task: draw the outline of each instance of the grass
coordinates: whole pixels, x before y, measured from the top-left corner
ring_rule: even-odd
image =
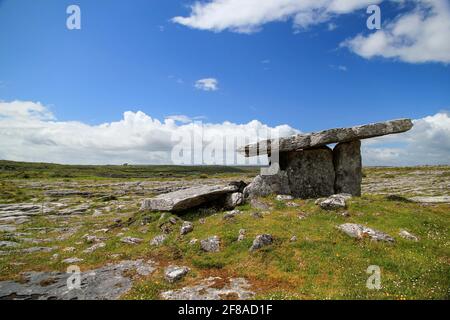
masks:
[[[209,276],[234,277],[244,277],[251,283],[257,299],[449,299],[450,277],[450,208],[449,204],[421,205],[407,201],[401,196],[394,197],[372,194],[366,194],[361,197],[350,200],[348,210],[350,217],[344,217],[338,212],[325,212],[314,204],[314,200],[294,200],[300,207],[289,207],[272,197],[264,199],[273,208],[258,219],[251,214],[256,211],[247,204],[238,208],[242,212],[233,219],[225,221],[222,212],[215,214],[200,213],[194,210],[179,216],[166,214],[164,220],[175,216],[179,221],[162,247],[151,247],[148,242],[161,232],[159,228],[161,213],[142,213],[134,206],[126,207],[120,214],[122,221],[132,218],[130,225],[126,224],[112,229],[106,234],[106,246],[89,255],[81,252],[91,245],[81,242],[83,235],[111,225],[112,219],[117,217],[115,212],[98,217],[91,217],[92,210],[85,215],[71,217],[69,227],[80,225],[76,232],[65,240],[47,243],[42,246],[59,246],[53,253],[18,254],[0,256],[0,279],[19,279],[21,271],[65,271],[66,266],[59,261],[65,258],[76,257],[85,259],[79,264],[83,271],[124,259],[152,259],[158,263],[157,271],[149,277],[136,279],[132,290],[125,295],[123,299],[159,299],[162,291],[178,288],[195,283]],[[359,223],[387,233],[395,238],[395,244],[376,243],[365,240],[355,240],[341,233],[335,226],[346,222]],[[185,265],[191,268],[191,272],[179,283],[169,285],[163,278],[163,270],[168,264]],[[17,190],[17,185],[1,180],[2,193],[11,192],[10,201],[18,202],[40,195],[31,189]],[[191,239],[203,239],[216,234],[221,238],[221,252],[207,253],[202,251],[198,242],[193,245],[189,243]],[[368,290],[365,283],[370,275],[365,272],[370,265],[378,265],[381,269],[382,288],[378,290]],[[274,238],[274,243],[255,252],[248,251],[255,236],[264,233],[270,233]],[[60,227],[60,221],[38,217],[22,228]],[[178,235],[182,219],[194,222],[194,231],[184,236]],[[121,243],[119,233],[144,239],[142,243],[134,246]],[[420,237],[420,242],[412,242],[397,236],[402,228]],[[367,177],[387,175],[388,168],[369,168],[364,170]],[[53,238],[60,233],[47,232],[43,235],[36,229],[28,238]],[[423,169],[392,169],[393,175],[399,175]],[[241,228],[246,230],[245,239],[240,242],[236,241]],[[5,233],[0,233],[0,240],[15,240]],[[75,247],[77,251],[70,253],[62,251],[67,247]],[[54,253],[59,253],[59,259],[51,259]],[[36,171],[36,174],[49,175],[49,173]],[[100,176],[90,174],[93,181]],[[289,241],[295,234],[297,241]],[[306,215],[305,219],[299,219],[299,215]],[[113,258],[114,254],[120,254],[120,258]],[[78,177],[86,177],[82,171]],[[215,174],[201,173],[210,177]],[[103,172],[104,168],[99,168],[97,172]],[[25,243],[24,247],[33,245]]]

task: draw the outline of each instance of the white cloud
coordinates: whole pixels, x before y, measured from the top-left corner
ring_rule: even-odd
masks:
[[[225,151],[226,163],[215,162],[219,164],[245,164],[243,157],[235,159],[237,147],[257,141],[259,137],[265,137],[269,134],[279,133],[282,137],[299,132],[286,125],[270,127],[255,120],[245,124],[238,124],[227,122],[215,124],[192,121],[197,119],[179,115],[168,117],[163,122],[153,118],[140,111],[136,112],[128,111],[123,114],[123,120],[97,125],[90,125],[75,121],[58,121],[46,107],[39,103],[20,101],[0,102],[0,159],[78,164],[115,164],[130,163],[153,164],[172,164],[171,154],[175,147],[183,147],[190,151],[191,143],[188,138],[193,137],[201,142],[195,145],[200,147],[203,135],[204,147]],[[196,148],[196,164],[200,164],[197,157],[203,153]],[[212,160],[204,158],[204,162],[210,164]]]
[[[375,57],[394,58],[411,63],[435,62],[450,63],[450,9],[448,0],[421,0],[412,12],[408,12],[399,16],[394,20],[388,23],[380,30],[366,36],[361,34],[349,40],[345,41],[342,45],[347,47],[358,55],[368,59]]]
[[[250,33],[258,31],[263,24],[275,21],[284,21],[292,18],[295,28],[303,28],[329,20],[333,15],[349,13],[362,8],[366,7],[371,4],[377,4],[384,0],[212,0],[205,2],[195,2],[188,17],[174,17],[172,21],[189,27],[204,30],[209,30],[219,32],[227,29],[233,31],[243,33]]]
[[[192,28],[217,32],[228,30],[241,33],[251,33],[260,31],[263,25],[270,22],[291,20],[296,31],[326,22],[329,30],[334,30],[336,26],[331,20],[337,16],[354,12],[366,8],[370,5],[377,4],[388,1],[395,4],[405,12],[392,21],[383,21],[383,29],[376,32],[371,32],[367,35],[359,34],[341,44],[364,58],[371,58],[377,56],[388,58],[392,58],[411,63],[436,62],[450,63],[450,10],[448,0],[280,0],[210,0],[203,2],[196,2],[192,5],[190,15],[185,17],[174,17],[172,21]],[[415,8],[411,10],[406,4],[414,4]]]
[[[172,152],[176,146],[191,149],[191,142],[186,137],[195,137],[196,141],[204,141],[203,147],[225,153],[225,164],[245,163],[243,158],[237,155],[235,151],[237,147],[263,139],[269,134],[283,136],[295,135],[299,131],[286,125],[271,127],[254,120],[246,124],[238,124],[226,122],[216,124],[210,123],[202,124],[185,116],[171,116],[162,121],[154,119],[142,112],[125,112],[122,120],[98,125],[90,125],[75,121],[58,121],[46,107],[39,103],[20,101],[0,102],[0,159],[80,164],[117,164],[128,163],[151,164],[172,164]],[[445,112],[441,112],[415,121],[413,129],[402,134],[364,140],[362,152],[364,165],[395,165],[450,164],[450,114]],[[208,154],[204,153],[204,163],[213,164]],[[247,164],[255,164],[256,159],[247,160]],[[203,152],[195,150],[196,157]],[[196,164],[202,163],[196,158]]]
[[[196,81],[195,86],[198,89],[206,91],[214,91],[218,90],[218,80],[214,78],[204,78],[206,79],[201,79]]]
[[[390,165],[397,166],[401,165],[450,164],[450,115],[446,112],[441,112],[432,116],[428,116],[422,119],[414,120],[414,127],[409,131],[403,134],[387,136],[373,139],[364,140],[362,149],[364,165]]]

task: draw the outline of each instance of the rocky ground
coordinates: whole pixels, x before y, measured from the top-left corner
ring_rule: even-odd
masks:
[[[450,203],[450,167],[418,167],[413,168],[369,168],[364,170],[363,197],[347,199],[297,200],[274,196],[258,199],[230,211],[192,210],[182,215],[143,212],[139,210],[143,199],[192,186],[224,184],[238,180],[251,181],[251,174],[237,174],[150,178],[0,178],[0,299],[270,299],[340,299],[345,298],[448,299],[450,283]],[[382,289],[370,290],[366,288],[367,268],[371,265],[379,265],[382,271]],[[68,290],[68,282],[78,279],[79,287]],[[74,277],[77,266],[80,270],[80,278]]]

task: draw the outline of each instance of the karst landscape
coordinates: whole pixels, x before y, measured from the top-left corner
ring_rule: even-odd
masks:
[[[282,194],[269,188],[273,180],[265,180],[256,167],[185,166],[78,166],[0,161],[0,299],[321,299],[449,299],[450,251],[449,247],[450,207],[450,166],[395,167],[363,167],[360,173],[362,184],[358,185],[358,169],[352,168],[357,178],[344,183],[356,194],[318,189],[315,193],[332,193],[325,197]],[[369,275],[367,270],[372,264],[381,268],[381,287],[370,291],[366,285]],[[80,287],[69,290],[68,285],[74,267],[80,270]]]

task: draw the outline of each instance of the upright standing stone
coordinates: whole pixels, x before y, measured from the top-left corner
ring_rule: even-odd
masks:
[[[335,175],[333,161],[333,151],[328,147],[319,147],[321,148],[309,149],[300,151],[280,153],[280,167],[286,171],[289,183],[290,195],[300,198],[314,198],[328,196],[335,193],[334,190]]]
[[[336,178],[335,179],[335,193],[347,193],[356,196],[361,196],[362,168],[361,152],[360,150],[361,144],[360,140],[355,140],[355,141],[340,143],[336,145],[333,151],[333,158]]]

